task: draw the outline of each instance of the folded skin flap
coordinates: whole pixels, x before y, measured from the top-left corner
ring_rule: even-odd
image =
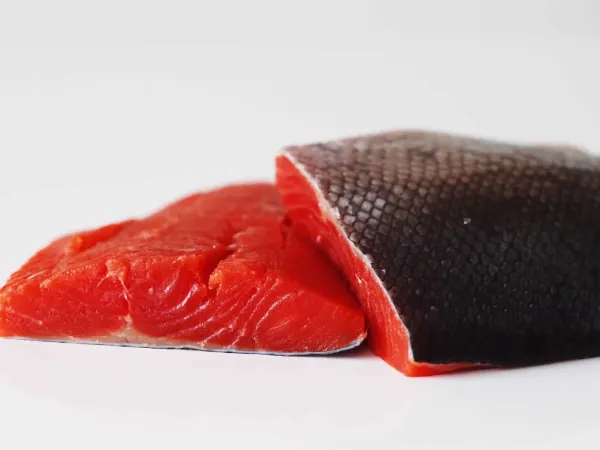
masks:
[[[470,367],[524,365],[600,355],[600,195],[600,160],[589,154],[551,146],[526,146],[439,133],[412,131],[401,131],[287,148],[277,160],[277,184],[294,226],[310,235],[346,274],[365,311],[369,332],[369,343],[374,352],[407,375],[428,375]]]

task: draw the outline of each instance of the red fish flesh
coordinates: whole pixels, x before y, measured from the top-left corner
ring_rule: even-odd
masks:
[[[600,355],[600,159],[587,153],[556,146],[524,146],[433,132],[400,131],[287,148],[277,160],[277,183],[292,224],[324,248],[348,278],[364,309],[372,350],[391,365],[409,376],[421,376],[481,366],[520,366]]]
[[[366,336],[363,314],[339,273],[319,249],[288,226],[277,190],[271,184],[248,184],[228,187],[187,197],[142,220],[133,220],[67,236],[55,241],[34,256],[12,276],[0,291],[0,335],[8,337],[166,347],[181,347],[214,350],[292,354],[330,353],[357,346]]]

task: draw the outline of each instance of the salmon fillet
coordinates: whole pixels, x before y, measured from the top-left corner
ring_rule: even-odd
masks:
[[[288,226],[277,190],[270,184],[248,184],[232,186],[187,197],[144,219],[132,220],[66,236],[55,241],[34,256],[12,276],[0,291],[0,336],[68,341],[284,354],[330,353],[357,346],[366,336],[363,314],[340,274],[319,249]]]

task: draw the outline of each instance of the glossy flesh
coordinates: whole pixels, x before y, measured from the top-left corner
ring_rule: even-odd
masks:
[[[365,310],[369,331],[369,343],[377,355],[408,375],[425,375],[477,366],[513,366],[600,355],[600,161],[583,152],[572,152],[553,147],[529,147],[427,132],[394,132],[327,143],[288,148],[278,160],[278,184],[293,224],[309,233],[310,237],[324,247],[346,274]]]
[[[287,354],[330,353],[358,345],[365,337],[363,315],[338,272],[314,245],[287,227],[277,190],[269,183],[229,187],[188,197],[143,220],[134,220],[64,237],[54,242],[37,254],[12,276],[0,292],[0,334],[4,336],[58,340]]]

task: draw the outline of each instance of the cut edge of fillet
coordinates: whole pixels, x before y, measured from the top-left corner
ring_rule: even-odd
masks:
[[[174,339],[169,336],[153,336],[135,328],[131,314],[129,298],[124,299],[130,309],[124,314],[116,314],[120,324],[117,328],[107,329],[99,334],[82,335],[60,334],[51,335],[42,333],[33,335],[29,335],[15,331],[8,327],[7,314],[16,315],[43,326],[43,321],[29,316],[12,308],[7,302],[10,297],[5,291],[5,287],[0,288],[0,337],[13,340],[38,341],[131,347],[185,349],[230,353],[256,354],[286,356],[295,356],[326,355],[338,353],[358,347],[366,338],[366,330],[363,317],[360,328],[354,326],[353,335],[349,339],[337,346],[330,345],[316,346],[291,351],[270,349],[266,346],[260,345],[255,348],[233,347],[215,345],[208,340],[182,339]],[[309,299],[313,302],[326,301],[319,292],[299,289],[296,294]],[[222,282],[218,282],[218,286],[214,286],[211,294],[215,299]],[[337,304],[331,302],[328,307],[335,309]],[[356,312],[362,316],[359,306],[355,305]],[[256,280],[248,279],[247,283],[252,283]],[[123,285],[124,291],[129,290]],[[297,317],[303,317],[300,313]]]

